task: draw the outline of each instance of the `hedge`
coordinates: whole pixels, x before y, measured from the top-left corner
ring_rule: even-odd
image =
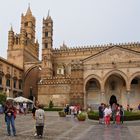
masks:
[[[44,111],[62,111],[64,109],[62,108],[44,108]]]
[[[124,120],[125,121],[139,120],[140,120],[140,111],[135,112],[131,112],[125,111]],[[99,120],[99,117],[98,112],[91,111],[86,114],[88,114],[88,118],[92,120]]]
[[[4,104],[6,101],[6,95],[5,94],[0,92],[0,104]]]

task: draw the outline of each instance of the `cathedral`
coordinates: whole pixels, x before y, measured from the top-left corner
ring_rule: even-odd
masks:
[[[38,41],[35,36],[36,30],[36,19],[33,15],[29,6],[27,12],[21,15],[21,20],[20,33],[18,34],[13,31],[12,26],[9,31],[8,36],[8,40],[7,59],[1,58],[0,56],[0,91],[7,93],[9,97],[23,96],[33,100],[37,100],[44,105],[48,105],[50,101],[53,101],[54,105],[61,107],[67,104],[74,105],[80,105],[85,108],[90,107],[97,108],[101,102],[108,104],[113,101],[114,101],[124,106],[125,109],[128,104],[131,108],[136,108],[140,102],[140,42],[131,43],[113,44],[85,46],[71,48],[64,43],[58,48],[53,47],[53,21],[50,15],[43,19],[42,24],[42,56],[40,61],[39,58],[39,45]]]

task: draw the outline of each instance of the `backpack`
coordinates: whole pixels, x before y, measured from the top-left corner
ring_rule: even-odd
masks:
[[[38,113],[36,122],[39,126],[40,125],[44,124],[44,114],[41,110],[41,112],[36,112]]]
[[[39,114],[39,118],[38,116],[39,120],[43,120],[43,115],[41,114]]]

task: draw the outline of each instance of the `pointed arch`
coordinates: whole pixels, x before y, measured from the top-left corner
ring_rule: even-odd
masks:
[[[30,72],[31,70],[38,67],[38,68],[42,66],[39,64],[37,64],[32,66],[24,73],[24,80],[25,80],[27,76]]]
[[[117,75],[121,76],[124,80],[127,88],[128,90],[128,79],[127,75],[123,72],[119,70],[113,70],[111,71],[110,71],[106,74],[105,75],[103,78],[103,87],[105,87],[105,84],[108,78],[112,75]]]
[[[97,80],[100,85],[100,89],[101,87],[101,77],[100,77],[97,75],[93,74],[88,76],[84,79],[84,91],[86,91],[86,86],[87,82],[91,79],[93,79]]]
[[[130,76],[128,84],[131,85],[131,83],[134,78],[139,76],[140,78],[140,72],[137,72],[135,73]]]

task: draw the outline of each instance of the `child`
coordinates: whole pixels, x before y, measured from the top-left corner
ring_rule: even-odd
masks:
[[[36,125],[37,136],[41,138],[42,138],[44,125],[45,115],[45,113],[43,109],[42,110],[43,106],[42,105],[38,105],[38,108],[35,113]]]

